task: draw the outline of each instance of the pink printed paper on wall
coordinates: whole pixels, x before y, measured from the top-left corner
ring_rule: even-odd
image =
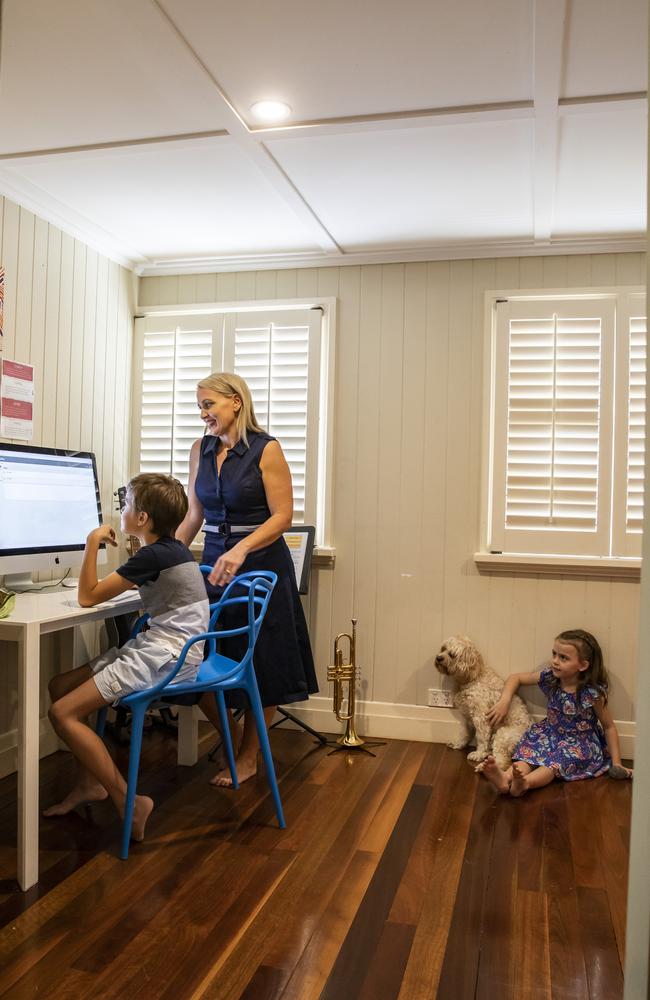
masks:
[[[34,366],[10,360],[1,360],[0,365],[0,437],[24,440],[32,440],[33,434]]]

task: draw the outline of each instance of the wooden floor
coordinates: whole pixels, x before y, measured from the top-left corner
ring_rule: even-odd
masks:
[[[41,824],[42,876],[39,886],[22,895],[15,887],[15,782],[0,781],[0,993],[4,997],[163,998],[381,1000],[571,998],[621,998],[631,787],[608,779],[552,785],[521,800],[500,799],[470,768],[462,754],[437,745],[393,741],[378,749],[377,757],[328,755],[302,733],[274,730],[272,737],[288,828],[279,832],[263,779],[246,783],[237,793],[208,786],[214,768],[204,756],[195,768],[176,768],[174,737],[147,735],[140,787],[157,799],[146,844],[134,846],[128,863],[116,859],[119,828],[107,803]],[[41,762],[42,805],[53,802],[69,785],[70,756],[60,753]]]

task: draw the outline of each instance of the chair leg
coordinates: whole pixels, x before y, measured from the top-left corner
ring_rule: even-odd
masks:
[[[256,682],[254,678],[246,688],[248,694],[256,725],[260,747],[265,765],[268,780],[275,806],[279,826],[282,830],[286,827],[273,760],[262,706]]]
[[[219,714],[222,737],[222,745],[225,751],[227,761],[231,776],[233,789],[238,789],[239,785],[233,748],[227,708],[223,691],[217,690],[215,694]]]
[[[107,707],[102,709],[98,710],[96,720],[96,733],[99,737],[103,738],[104,734],[106,721],[107,717]]]
[[[146,705],[137,705],[132,708],[131,738],[127,782],[127,791],[124,814],[120,857],[123,861],[128,858],[135,799],[137,786],[144,720],[146,709]]]

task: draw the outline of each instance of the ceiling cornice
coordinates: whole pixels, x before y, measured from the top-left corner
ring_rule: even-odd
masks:
[[[346,252],[337,257],[316,252],[180,258],[154,260],[138,268],[138,273],[143,276],[151,276],[258,270],[419,262],[427,261],[561,255],[645,252],[647,243],[645,234],[628,234],[581,237],[562,237],[541,241],[529,239],[497,240],[492,241],[434,244],[416,248],[381,248],[373,251],[365,250]]]

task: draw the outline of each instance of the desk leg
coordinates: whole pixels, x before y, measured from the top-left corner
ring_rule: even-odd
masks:
[[[18,879],[21,889],[25,891],[38,882],[39,816],[39,687],[40,665],[40,625],[30,624],[25,627],[23,636],[19,644],[18,682],[20,711],[18,734]]]
[[[195,706],[178,706],[178,740],[177,761],[178,765],[192,766],[196,764],[198,759],[198,716]]]

